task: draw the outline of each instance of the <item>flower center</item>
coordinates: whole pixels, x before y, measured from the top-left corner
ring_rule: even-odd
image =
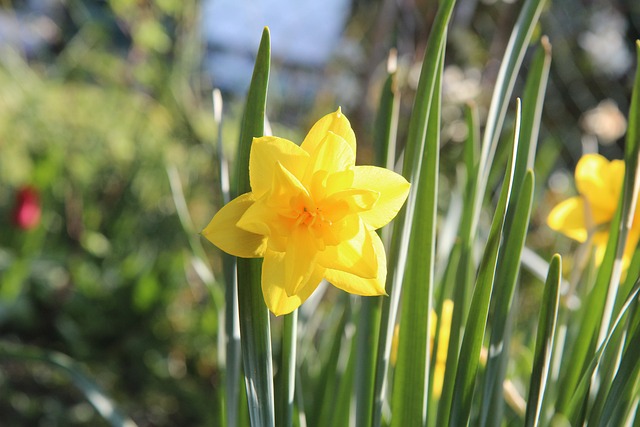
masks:
[[[316,225],[332,225],[331,221],[325,218],[320,208],[307,208],[307,206],[303,206],[302,210],[298,212],[297,218],[295,224],[296,226],[303,225],[310,227],[314,227]]]

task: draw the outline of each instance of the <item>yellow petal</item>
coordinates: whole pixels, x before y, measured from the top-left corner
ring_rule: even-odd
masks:
[[[311,154],[315,151],[317,146],[322,142],[328,132],[332,132],[337,135],[343,138],[352,149],[353,153],[356,154],[356,140],[355,135],[347,118],[342,113],[340,107],[338,110],[325,116],[315,123],[305,138],[301,145],[304,150]]]
[[[289,218],[279,215],[278,211],[267,205],[264,195],[260,200],[256,201],[242,216],[236,225],[240,228],[249,232],[263,235],[268,237],[268,246],[270,249],[283,252],[286,248],[286,240],[293,220]]]
[[[342,191],[352,188],[353,184],[354,176],[354,168],[351,169],[331,174],[327,177],[326,182],[326,190],[328,194],[331,194]]]
[[[623,184],[625,169],[625,164],[623,160],[613,160],[609,163],[608,178],[611,188],[615,189],[618,195],[621,193]],[[616,199],[620,197],[617,195]]]
[[[394,331],[392,339],[392,344],[390,356],[390,362],[392,366],[395,366],[397,361],[397,357],[399,341],[399,324],[395,324]]]
[[[436,362],[435,367],[433,374],[433,396],[436,398],[440,398],[442,392],[444,380],[444,376],[446,367],[446,363]]]
[[[608,222],[612,217],[617,207],[619,197],[621,189],[624,172],[624,163],[620,161],[609,162],[606,158],[598,154],[587,154],[582,157],[576,166],[575,177],[577,190],[588,200],[593,212],[594,222],[597,224]]]
[[[568,199],[558,204],[552,209],[547,218],[547,225],[553,230],[558,231],[568,237],[581,243],[586,242],[588,234],[584,219],[585,213],[584,198],[575,196]]]
[[[299,179],[301,179],[308,163],[309,154],[294,143],[286,139],[275,137],[262,137],[254,139],[251,147],[249,167],[250,179],[252,191],[257,199],[269,190],[272,183],[276,163],[280,163],[286,169]]]
[[[325,245],[334,246],[351,239],[358,234],[362,221],[357,215],[345,215],[341,220],[337,220],[330,223],[324,222],[320,228],[316,227],[312,230],[320,235],[316,236],[322,239]],[[332,215],[337,215],[336,213],[332,213]]]
[[[272,208],[278,210],[281,215],[285,216],[296,217],[300,213],[295,210],[301,209],[305,206],[311,209],[313,202],[307,190],[293,173],[284,167],[281,163],[277,162],[274,167],[272,179],[270,186],[270,191],[267,195],[265,203]]]
[[[585,201],[580,197],[576,196],[568,199],[555,206],[549,214],[547,218],[547,224],[552,229],[560,232],[571,238],[580,242],[584,242],[588,239],[588,234],[585,223]]]
[[[354,168],[354,174],[353,187],[356,188],[372,190],[379,192],[380,196],[373,208],[367,211],[360,213],[360,217],[364,220],[367,225],[373,229],[377,229],[385,225],[395,217],[405,201],[408,195],[410,184],[400,175],[390,170],[373,166],[358,166]]]
[[[355,152],[349,144],[341,136],[329,131],[315,148],[310,157],[303,181],[308,187],[311,183],[311,180],[315,172],[321,171],[328,175],[333,173],[347,170],[355,165]]]
[[[326,217],[334,221],[338,221],[347,214],[354,214],[368,211],[375,207],[380,197],[380,193],[371,190],[358,188],[352,188],[334,193],[318,204],[319,208],[322,210]]]
[[[202,232],[203,236],[215,245],[224,251],[232,255],[245,258],[249,258],[262,257],[266,249],[267,238],[263,235],[249,232],[236,226],[236,224],[242,216],[254,203],[254,198],[252,193],[245,193],[230,202],[219,210],[207,226]]]
[[[380,239],[376,233],[372,231],[368,231],[372,241],[374,250],[377,258],[377,272],[375,278],[363,278],[350,273],[334,269],[326,269],[324,276],[331,284],[349,293],[366,296],[382,295],[386,295],[385,289],[386,273],[386,258],[384,248]]]
[[[367,229],[361,221],[358,232],[352,239],[342,242],[335,246],[327,246],[325,250],[321,252],[318,257],[318,263],[326,268],[350,273],[356,276],[367,279],[373,279],[377,277],[378,273],[378,253],[374,244],[372,235],[378,236],[377,234]]]
[[[318,252],[314,243],[314,238],[306,225],[299,225],[294,227],[288,239],[284,259],[284,288],[288,296],[292,296],[298,293],[310,278],[315,269]]]
[[[246,211],[238,221],[236,225],[240,228],[246,231],[267,236],[271,236],[273,233],[272,228],[277,221],[280,219],[277,212],[266,204],[264,195],[261,199],[253,203]]]
[[[264,299],[267,306],[271,312],[278,316],[290,313],[300,306],[315,290],[321,281],[323,276],[323,270],[320,268],[315,269],[305,284],[300,289],[298,293],[289,297],[284,288],[285,278],[284,253],[267,250],[265,254],[262,269],[262,290]]]
[[[445,299],[443,303],[439,329],[438,346],[436,357],[437,362],[446,363],[449,339],[450,335],[451,323],[454,305],[453,301],[449,299]]]
[[[446,298],[443,304],[439,329],[438,347],[436,357],[436,363],[434,371],[433,388],[433,393],[435,397],[440,397],[442,390],[444,378],[450,333],[452,315],[453,311],[453,301]]]

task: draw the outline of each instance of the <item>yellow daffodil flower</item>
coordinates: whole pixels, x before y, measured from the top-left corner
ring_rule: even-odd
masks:
[[[579,195],[565,200],[553,208],[547,219],[548,226],[583,244],[590,238],[596,249],[596,258],[599,263],[604,255],[609,236],[609,224],[615,213],[621,193],[623,183],[625,164],[620,160],[609,161],[599,154],[589,154],[582,157],[577,164],[575,172],[575,181]],[[626,268],[638,244],[640,236],[640,213],[636,208],[633,224],[629,232],[622,265]]]
[[[222,208],[201,233],[212,243],[231,255],[247,258],[264,258],[262,269],[262,291],[267,307],[276,315],[287,314],[299,307],[313,292],[323,279],[350,293],[369,296],[385,294],[386,258],[383,245],[375,230],[385,225],[394,218],[407,197],[410,184],[401,176],[390,170],[371,166],[355,166],[356,138],[348,120],[339,109],[317,121],[300,146],[283,138],[267,136],[253,139],[249,162],[251,192],[240,195]]]
[[[433,379],[433,388],[432,393],[435,398],[440,398],[443,386],[446,364],[454,302],[447,298],[443,303],[440,323],[439,326],[438,345],[434,369],[432,373]],[[430,330],[429,334],[430,340],[430,349],[433,349],[437,328],[437,321],[438,317],[434,310],[430,310]],[[397,358],[399,335],[399,325],[395,326],[390,357],[391,364],[395,366]]]

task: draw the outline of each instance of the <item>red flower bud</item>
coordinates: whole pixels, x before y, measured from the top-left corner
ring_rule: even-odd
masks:
[[[37,191],[35,188],[27,186],[28,187],[22,187],[16,194],[16,202],[13,214],[13,220],[15,225],[20,229],[27,230],[34,228],[39,224],[41,215],[41,209],[39,196]]]

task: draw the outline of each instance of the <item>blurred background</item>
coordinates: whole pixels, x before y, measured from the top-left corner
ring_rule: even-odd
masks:
[[[341,105],[359,136],[358,161],[370,163],[373,122],[390,48],[396,48],[401,106],[399,141],[401,147],[426,42],[438,2],[423,0],[255,0],[159,1],[1,0],[0,5],[0,410],[2,426],[107,426],[66,373],[49,360],[52,351],[71,356],[78,369],[98,384],[139,426],[186,426],[215,425],[214,408],[224,362],[218,332],[223,316],[220,253],[197,235],[222,203],[216,156],[219,131],[225,154],[233,161],[244,100],[263,26],[271,27],[273,61],[267,110],[273,133],[299,142],[316,119]],[[538,152],[536,199],[528,247],[546,259],[555,250],[567,253],[574,243],[551,232],[543,223],[551,206],[573,192],[573,167],[583,152],[599,151],[611,158],[621,158],[635,62],[634,43],[640,36],[640,3],[634,0],[565,0],[548,3],[533,41],[548,35],[553,53]],[[516,0],[458,0],[450,30],[445,64],[441,180],[443,194],[458,187],[458,170],[466,131],[463,110],[468,101],[478,105],[481,120],[486,113],[503,52],[523,2]],[[213,121],[212,89],[220,88],[225,103],[222,126]],[[519,317],[537,313],[535,298],[523,298]],[[515,96],[522,95],[522,77],[515,88]],[[446,212],[449,200],[443,196],[441,211]]]

